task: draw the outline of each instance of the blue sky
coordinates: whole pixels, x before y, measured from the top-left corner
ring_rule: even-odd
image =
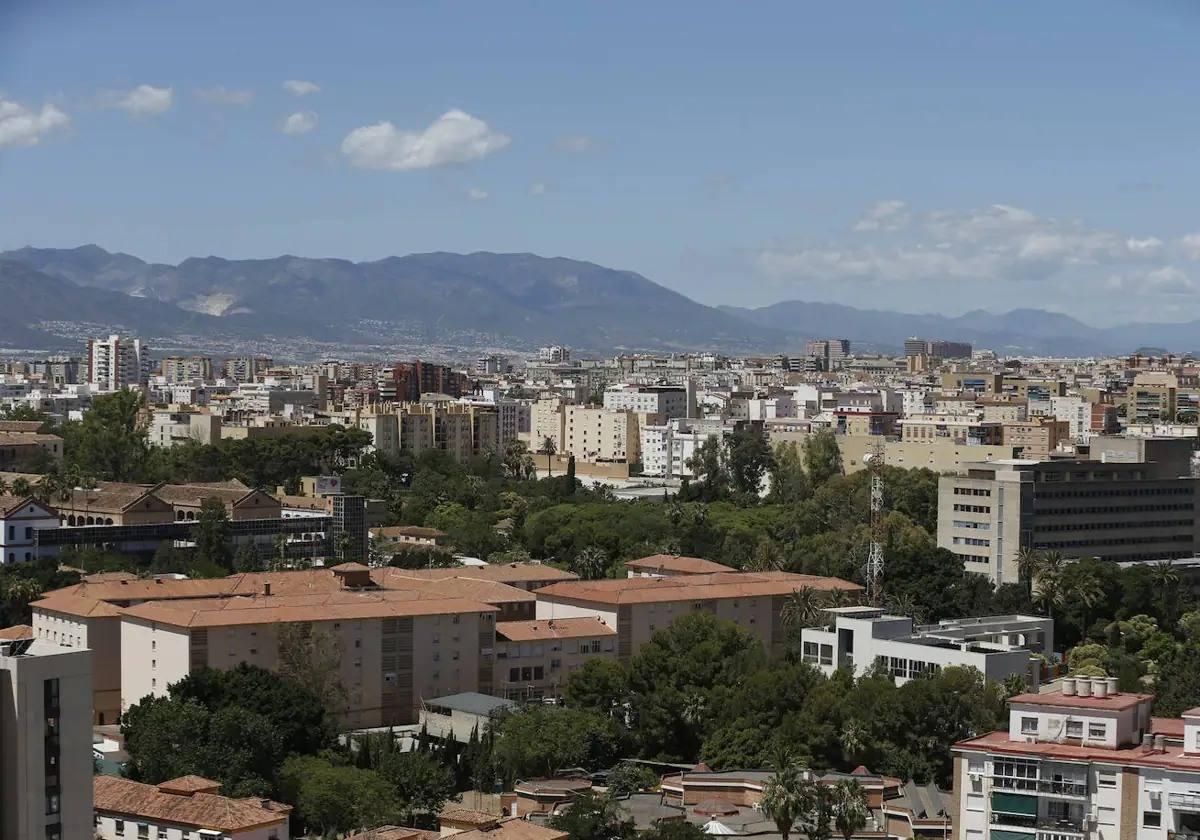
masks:
[[[793,298],[946,313],[1032,305],[1072,312],[1093,323],[1200,318],[1200,7],[1184,2],[793,2],[706,3],[403,2],[4,0],[0,4],[0,248],[93,243],[161,262],[211,254],[237,258],[292,254],[370,259],[417,251],[534,251],[632,269],[705,302],[756,305]]]

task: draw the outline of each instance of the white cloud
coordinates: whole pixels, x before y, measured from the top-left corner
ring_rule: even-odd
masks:
[[[535,196],[541,196],[546,194],[547,190],[547,185],[543,182],[535,182],[530,185],[529,190],[530,195]]]
[[[353,166],[368,169],[398,171],[410,171],[464,163],[485,157],[506,147],[511,141],[507,135],[493,130],[486,122],[460,110],[451,110],[441,116],[425,129],[419,131],[398,129],[387,121],[357,128],[344,138],[340,149]]]
[[[119,108],[135,115],[157,115],[169,110],[173,103],[173,91],[171,87],[160,87],[144,84],[131,90],[125,91],[108,91],[101,95],[102,106]]]
[[[555,149],[561,152],[574,153],[578,154],[590,151],[595,147],[595,140],[590,136],[583,134],[572,134],[558,137],[554,143]]]
[[[891,200],[875,204],[848,235],[823,243],[775,243],[751,252],[751,261],[760,274],[780,282],[810,283],[821,289],[843,280],[885,285],[894,290],[907,286],[916,294],[933,282],[952,283],[960,296],[973,283],[989,295],[1002,294],[1010,283],[1043,284],[1053,281],[1069,293],[1086,296],[1088,289],[1125,290],[1157,295],[1194,294],[1198,289],[1196,280],[1174,263],[1187,255],[1200,260],[1200,233],[1171,245],[1158,236],[1134,236],[1091,226],[1077,220],[1040,217],[1028,209],[1002,204],[964,210],[943,210],[914,215],[903,202]]]
[[[246,106],[250,104],[254,97],[254,93],[248,90],[231,89],[221,86],[197,90],[196,94],[201,100],[209,104],[220,105]]]
[[[898,230],[904,227],[909,223],[910,217],[907,204],[899,200],[883,200],[875,203],[865,216],[855,224],[854,231],[867,231],[882,230],[889,231]]]
[[[44,104],[40,111],[35,111],[17,102],[0,97],[0,147],[11,146],[33,146],[38,144],[44,136],[56,130],[66,127],[70,121],[69,116],[52,104]]]
[[[1182,237],[1179,244],[1187,257],[1193,260],[1200,260],[1200,233],[1193,233]]]
[[[295,96],[304,96],[316,93],[321,90],[320,86],[313,82],[304,80],[288,80],[283,83],[283,89],[288,93]]]
[[[317,127],[319,120],[318,116],[315,112],[309,111],[303,111],[290,114],[284,121],[281,129],[284,134],[295,135],[305,134],[313,130]]]
[[[466,195],[469,200],[477,202],[484,201],[488,199],[490,195],[488,191],[477,187],[473,187],[467,190]]]

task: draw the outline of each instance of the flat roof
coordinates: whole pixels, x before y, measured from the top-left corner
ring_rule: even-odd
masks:
[[[821,591],[861,591],[862,586],[837,578],[776,572],[753,573],[732,572],[719,574],[688,575],[667,577],[640,577],[586,581],[581,580],[552,584],[535,591],[539,598],[553,598],[615,605],[683,601],[693,601],[779,595],[786,595],[805,587]]]
[[[955,751],[994,752],[1043,758],[1055,760],[1166,768],[1200,772],[1200,754],[1187,754],[1177,746],[1160,751],[1140,745],[1131,745],[1117,748],[1104,748],[1052,742],[1011,741],[1008,731],[998,731],[972,739],[965,740],[954,745]]]
[[[1119,711],[1135,707],[1141,703],[1153,700],[1153,695],[1138,693],[1120,692],[1102,697],[1074,695],[1065,695],[1059,690],[1043,693],[1024,693],[1009,698],[1010,705],[1036,705],[1066,708],[1082,708],[1098,710]]]
[[[496,634],[510,641],[530,641],[550,639],[581,638],[604,636],[615,636],[617,631],[595,616],[558,619],[498,622],[496,626]]]
[[[474,692],[463,692],[456,694],[430,699],[424,701],[425,707],[436,706],[481,716],[488,716],[499,710],[516,708],[519,704],[514,701],[490,695]]]

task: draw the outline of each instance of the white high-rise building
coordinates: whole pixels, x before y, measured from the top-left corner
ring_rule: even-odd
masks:
[[[138,339],[129,339],[113,334],[104,339],[93,339],[88,342],[88,382],[96,389],[102,391],[117,391],[133,385],[144,385],[148,381],[150,369],[149,349]]]
[[[20,627],[0,632],[0,840],[84,840],[93,836],[92,759],[92,654],[88,649],[66,647],[44,639],[21,638]]]

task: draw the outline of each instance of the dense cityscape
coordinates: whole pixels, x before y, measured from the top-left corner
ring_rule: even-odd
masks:
[[[543,346],[530,359],[490,354],[463,368],[428,360],[280,364],[263,357],[162,356],[136,338],[115,334],[90,340],[81,354],[4,361],[0,402],[2,662],[15,702],[1,743],[45,751],[28,777],[11,776],[5,813],[42,818],[44,767],[53,768],[57,824],[93,826],[96,834],[248,838],[310,833],[399,838],[436,830],[505,837],[698,836],[706,834],[935,837],[1036,828],[1066,838],[1153,814],[1185,837],[1200,758],[1200,608],[1195,601],[1199,366],[1191,357],[1003,358],[960,341],[912,337],[896,355],[857,354],[849,339],[810,340],[799,355],[736,359],[712,353],[581,357],[565,345]],[[65,761],[90,748],[95,766]]]
[[[1200,108],[1200,6],[1174,0],[711,2],[596,3],[256,0],[0,0],[0,840],[1200,840]]]

